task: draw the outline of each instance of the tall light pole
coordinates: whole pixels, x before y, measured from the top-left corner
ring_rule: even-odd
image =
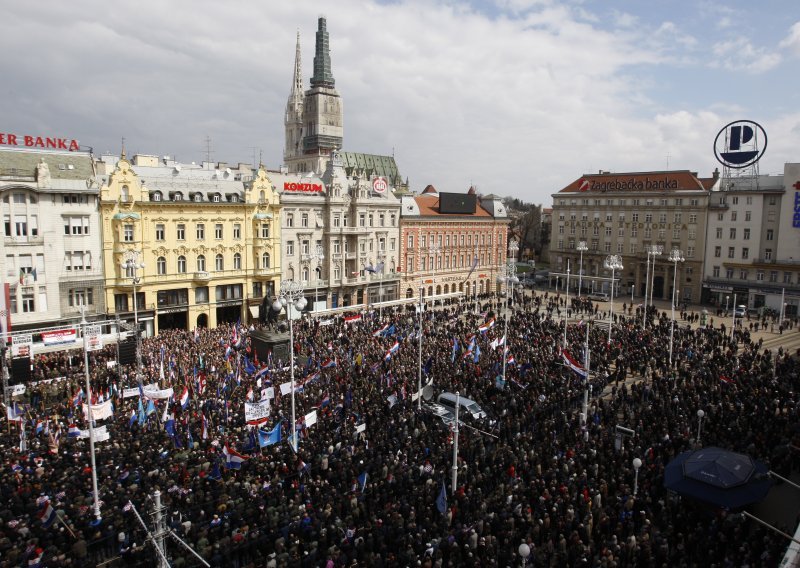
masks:
[[[650,305],[652,308],[653,302],[654,291],[654,287],[655,269],[656,257],[661,255],[663,252],[663,245],[652,245],[653,255],[653,260],[651,274],[650,299]]]
[[[569,292],[570,270],[570,260],[571,259],[567,258],[567,266],[566,275],[567,273],[566,282],[566,296],[567,308],[569,305]]]
[[[779,321],[779,328],[782,327],[785,314],[786,303],[785,300],[785,288],[782,288],[781,301]]]
[[[510,289],[510,298],[513,298],[513,288],[515,283],[519,281],[516,275],[516,268],[515,255],[518,249],[517,240],[511,239],[508,244],[509,253],[504,276],[498,277],[499,282],[505,282],[507,293]],[[502,374],[504,384],[506,380],[507,359],[505,352],[508,340],[508,320],[510,316],[507,308],[504,323],[504,342],[501,356],[503,361]]]
[[[290,342],[290,365],[291,409],[292,431],[292,445],[296,454],[298,448],[295,412],[295,381],[293,327],[292,308],[302,311],[307,306],[307,301],[303,294],[304,291],[301,283],[290,280],[283,280],[280,285],[280,290],[272,307],[277,313],[284,307],[287,311],[287,319],[289,320]]]
[[[638,472],[642,464],[642,460],[637,457],[632,460],[632,464],[635,471],[634,488],[633,495],[636,496],[638,492]]]
[[[675,307],[677,291],[676,286],[677,266],[679,262],[684,262],[685,258],[682,251],[680,249],[674,248],[671,252],[668,260],[674,264],[673,277],[673,287],[671,311],[671,324],[670,335],[669,358],[669,363],[671,368],[672,363],[674,334],[675,316]]]
[[[93,506],[93,511],[97,521],[101,520],[98,489],[95,450],[95,442],[94,419],[92,409],[92,402],[88,354],[89,347],[87,331],[87,323],[85,317],[85,311],[83,302],[81,299],[81,319],[82,331],[84,342],[84,356],[85,378],[86,395],[87,399],[87,419],[89,426],[89,433],[93,497],[94,501]],[[95,331],[99,334],[99,326]]]
[[[697,412],[698,421],[697,442],[698,447],[700,445],[701,437],[702,422],[705,415],[704,411],[700,408]]]
[[[321,262],[325,259],[324,251],[324,247],[321,245],[317,245],[314,254],[309,257],[316,261],[318,270],[321,266]],[[318,297],[318,289],[319,277],[322,273],[321,269],[317,272],[315,272],[315,288],[314,303],[312,306],[312,311],[316,311],[316,305]],[[326,295],[326,308],[327,306],[327,293]]]
[[[580,296],[582,291],[582,257],[584,252],[588,251],[588,247],[586,241],[579,241],[577,245],[576,250],[578,250],[580,254],[579,267],[579,275],[578,296]]]
[[[138,270],[144,268],[144,263],[139,261],[139,252],[134,250],[124,252],[123,261],[120,266],[125,273],[125,276],[131,280],[133,287],[133,301],[135,325],[137,372],[137,383],[141,386],[143,383],[142,361],[140,344],[140,333],[138,315],[138,304],[136,287],[141,281],[138,275]]]
[[[609,255],[605,260],[604,264],[605,268],[611,270],[611,284],[610,307],[608,339],[608,343],[610,346],[611,340],[614,299],[614,285],[615,271],[623,269],[622,260],[620,255]]]
[[[431,243],[429,247],[429,252],[432,257],[432,274],[433,286],[432,288],[433,292],[431,295],[435,297],[437,293],[436,290],[436,284],[435,280],[436,274],[436,267],[438,256],[441,251],[441,247],[437,243],[435,239],[437,235],[432,235],[432,239]],[[435,308],[435,298],[433,304]]]
[[[654,282],[655,264],[655,257],[663,252],[663,245],[651,245],[646,247],[647,257],[647,267],[645,283],[646,284],[643,305],[643,328],[646,328],[647,319],[648,297],[648,286],[650,289],[650,296],[652,299],[652,290],[653,286],[651,281],[651,277]],[[650,264],[649,262],[650,256],[653,256],[652,266],[652,275],[649,269]]]
[[[451,479],[451,490],[454,496],[456,494],[458,469],[457,464],[458,457],[459,425],[460,391],[456,391],[455,419],[454,422],[454,435],[453,439],[454,443],[453,448],[452,478]]]
[[[734,333],[736,321],[736,311],[737,305],[736,307],[737,299],[737,295],[735,292],[733,299],[732,312],[731,333],[730,335],[732,340],[734,337]]]
[[[418,314],[419,329],[418,332],[418,409],[421,409],[422,395],[422,347],[423,325],[423,298],[424,286],[420,286]]]

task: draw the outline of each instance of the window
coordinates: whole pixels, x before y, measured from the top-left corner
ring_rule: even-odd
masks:
[[[681,223],[682,215],[681,213],[675,213],[674,216],[674,222],[675,224],[679,224]]]
[[[195,288],[195,304],[207,304],[209,301],[209,290],[208,286],[204,286]]]
[[[651,239],[652,237],[652,230],[649,226],[645,228],[644,233],[644,238],[647,239]]]
[[[634,238],[638,236],[638,230],[636,227],[632,227],[631,230],[631,237]],[[583,236],[585,236],[584,234]]]
[[[233,225],[233,240],[237,240],[241,239],[241,224],[237,223]]]
[[[728,247],[728,258],[732,258],[731,259],[735,258],[735,247]]]
[[[125,224],[123,227],[123,242],[134,242],[134,226],[131,224]]]
[[[334,240],[332,244],[334,254],[340,254],[341,252],[341,244],[339,240]]]
[[[173,201],[182,201],[182,195],[180,192],[176,192],[173,196]],[[195,200],[197,200],[198,196],[195,196]]]
[[[692,229],[688,230],[688,240],[695,240],[696,238],[696,229]]]
[[[333,226],[338,229],[341,225],[341,218],[339,214],[335,214],[333,217]]]
[[[750,222],[751,220],[751,211],[745,211],[745,220],[746,222]],[[748,199],[751,199],[749,196]]]
[[[645,222],[647,223],[651,223],[652,221],[652,214],[650,213],[646,213],[645,216]]]
[[[772,258],[772,249],[765,249],[765,260],[771,260]]]
[[[666,223],[667,217],[666,213],[661,213],[659,217],[659,223]]]
[[[160,275],[165,275],[166,273],[166,261],[165,257],[161,256],[163,257],[158,257],[156,262],[157,268],[157,274]]]
[[[114,294],[114,298],[115,310],[117,312],[128,312],[128,294]]]
[[[215,239],[219,240],[223,238],[223,226],[221,223],[217,223],[216,225],[215,223]]]
[[[714,256],[718,258],[721,257],[721,246],[715,246],[714,252]]]
[[[774,238],[774,230],[772,229],[768,229],[766,232],[766,240],[768,241],[772,241]]]
[[[261,238],[266,239],[270,238],[270,224],[268,223],[262,223],[260,227],[260,232]]]
[[[82,305],[93,305],[93,288],[78,288],[76,289],[69,289],[67,297],[69,307],[79,307]],[[126,294],[125,297],[127,299]]]
[[[365,227],[366,225],[366,217],[365,213],[359,213],[359,227]]]
[[[163,224],[156,224],[155,229],[155,239],[158,241],[164,241],[165,239],[165,225]]]
[[[736,239],[736,228],[730,228],[729,231],[729,238],[732,240]]]
[[[616,247],[616,251],[618,254],[622,254],[624,251],[624,243],[620,242],[618,242]]]
[[[634,255],[637,253],[637,244],[635,243],[631,243],[630,246],[629,250],[629,254]]]
[[[384,227],[385,225],[385,217],[383,213],[380,213],[378,217],[379,219],[379,225],[380,227]]]
[[[240,284],[229,284],[231,285],[220,286],[216,286],[215,292],[216,300],[241,299],[243,286]]]
[[[717,227],[715,232],[717,240],[718,239],[722,239],[723,237],[723,231],[722,227]]]
[[[745,260],[749,258],[749,248],[747,247],[743,247],[742,250],[742,259]]]
[[[213,193],[212,200],[213,202],[218,203],[220,202],[221,198],[220,194],[216,193],[214,195]],[[195,197],[200,197],[199,194]]]
[[[197,260],[197,271],[200,272],[205,272],[206,270],[206,260],[204,255],[198,255]]]
[[[199,240],[204,240],[205,236],[205,225],[202,223],[198,223],[196,226],[196,239]]]
[[[791,272],[784,272],[783,275],[783,283],[787,284],[791,284],[792,280],[791,276],[792,276]]]
[[[396,216],[393,212],[390,216],[390,222],[392,227],[394,227],[396,224]],[[463,245],[463,242],[462,243]]]
[[[758,270],[757,273],[757,281],[762,282],[764,279],[765,274],[763,270]]]
[[[697,214],[692,213],[692,214],[689,215],[689,222],[690,224],[694,224],[697,223]]]
[[[224,258],[222,254],[218,253],[215,257],[215,270],[219,272],[224,270]]]
[[[564,234],[564,229],[565,229],[564,225],[560,224],[559,223],[558,230],[558,234]]]
[[[287,256],[293,256],[294,254],[294,241],[287,241],[286,244],[286,252]]]
[[[241,254],[237,252],[238,253],[234,253],[233,258],[233,269],[236,270],[241,270],[242,266],[240,265],[242,264],[241,259]]]
[[[718,266],[714,266],[713,269],[713,274],[712,272],[713,277],[718,278],[720,275],[720,267]]]
[[[182,255],[178,257],[177,262],[177,269],[178,273],[182,273],[180,274],[186,273],[187,268],[186,257]]]
[[[678,206],[682,206],[682,199],[680,198],[676,199],[675,200],[675,205]]]
[[[177,240],[181,241],[185,240],[185,224],[179,223],[181,224],[177,224],[176,229],[176,234]]]
[[[390,251],[395,251],[396,249],[396,240],[395,238],[391,238],[390,241]],[[463,236],[462,237],[463,239]]]
[[[748,272],[746,269],[742,269],[740,270],[740,274],[739,276],[740,280],[747,280],[748,278]]]
[[[752,205],[753,201],[752,196],[747,196],[746,199],[746,204],[748,205]]]
[[[606,227],[605,228],[605,236],[610,237],[612,233],[612,230],[610,226]]]
[[[676,240],[680,239],[680,233],[681,231],[679,227],[675,227],[674,229],[673,227],[672,237],[675,241]]]
[[[637,213],[632,213],[632,222],[634,223],[638,223],[639,221],[639,214]]]
[[[778,272],[776,271],[771,271],[770,273],[770,277],[769,281],[772,283],[776,283],[778,280]]]
[[[749,240],[750,238],[750,229],[748,228],[744,228],[743,231],[743,239],[745,240]]]
[[[726,278],[729,280],[733,279],[734,274],[734,270],[731,268],[727,268],[726,271]]]
[[[264,269],[269,269],[270,267],[270,255],[268,252],[264,252],[261,256],[261,268]]]
[[[161,201],[162,197],[162,194],[159,192],[153,192],[151,195],[151,200],[154,201]]]
[[[79,235],[89,235],[89,216],[68,216],[64,218],[64,234],[76,236]],[[6,236],[11,236],[8,228],[6,231]]]
[[[768,200],[768,204],[771,206],[777,205],[776,204],[776,196],[770,196]]]
[[[306,228],[309,226],[309,217],[308,213],[302,213],[301,216],[301,227]]]
[[[30,313],[35,311],[34,294],[32,289],[27,288],[23,289],[22,296],[22,313]]]
[[[310,241],[308,240],[302,240],[301,243],[301,254],[305,256],[309,255],[310,253]]]
[[[776,219],[776,212],[774,211],[769,211],[767,215],[767,221],[772,222],[774,222]]]
[[[737,205],[739,200],[738,196],[733,196],[732,199],[732,203],[733,205]]]

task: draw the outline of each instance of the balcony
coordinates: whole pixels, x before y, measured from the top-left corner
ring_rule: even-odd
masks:
[[[198,271],[194,273],[194,280],[201,281],[205,282],[210,280],[211,279],[211,275],[209,272],[205,271]]]
[[[365,226],[361,227],[355,227],[350,226],[346,227],[333,227],[325,231],[325,234],[334,235],[340,234],[349,235],[357,235],[368,234],[373,231],[374,228]]]
[[[254,276],[262,278],[266,278],[278,276],[280,275],[276,268],[262,268],[258,269],[254,269]]]
[[[355,252],[349,252],[345,253],[345,258],[349,260],[355,260],[357,257],[357,253]]]

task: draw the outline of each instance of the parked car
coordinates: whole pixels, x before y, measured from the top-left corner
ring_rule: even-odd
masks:
[[[738,305],[735,309],[735,314],[734,312],[735,317],[743,317],[746,315],[747,311],[747,306],[745,305]]]
[[[596,301],[609,301],[609,296],[607,293],[601,292],[595,292],[588,295],[589,299]]]
[[[437,403],[447,409],[451,414],[455,415],[456,402],[458,399],[459,411],[459,418],[471,418],[476,420],[486,418],[486,413],[475,401],[463,396],[458,396],[452,393],[444,392],[439,395]]]

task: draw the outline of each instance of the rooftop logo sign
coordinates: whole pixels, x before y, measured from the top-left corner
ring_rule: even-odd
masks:
[[[767,136],[763,127],[754,121],[746,120],[739,120],[730,123],[721,129],[715,138],[714,149],[716,159],[724,166],[735,169],[745,168],[758,162],[765,152],[767,145]]]
[[[4,133],[0,132],[0,145],[30,148],[37,149],[46,149],[68,151],[79,151],[79,144],[77,140],[64,138],[35,136],[29,135],[21,135],[10,133]]]

